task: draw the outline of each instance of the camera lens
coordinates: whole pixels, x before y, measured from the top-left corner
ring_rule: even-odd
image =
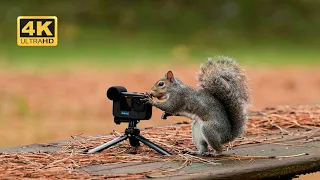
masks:
[[[136,111],[143,111],[144,109],[144,105],[140,100],[140,98],[136,97],[135,96],[132,100],[132,109],[134,109]]]

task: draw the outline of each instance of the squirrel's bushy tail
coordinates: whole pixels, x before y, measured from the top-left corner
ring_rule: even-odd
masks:
[[[228,119],[231,124],[232,128],[232,135],[231,140],[239,136],[243,133],[247,120],[247,109],[250,104],[250,92],[247,84],[247,80],[243,70],[236,61],[228,57],[223,56],[219,56],[213,60],[209,59],[208,62],[201,64],[200,71],[198,75],[199,86],[204,89],[211,93],[217,99],[222,103],[226,110],[228,114]]]

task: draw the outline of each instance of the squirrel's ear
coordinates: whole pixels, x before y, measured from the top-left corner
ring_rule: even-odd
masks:
[[[170,82],[173,82],[174,80],[174,76],[172,72],[172,71],[169,70],[166,74],[167,75],[165,75],[168,80],[170,80]]]

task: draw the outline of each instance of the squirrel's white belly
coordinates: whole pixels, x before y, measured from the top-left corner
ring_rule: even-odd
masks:
[[[196,121],[201,121],[199,120],[203,121],[202,120],[198,115],[186,112],[182,112],[177,114],[181,115],[179,116],[184,116],[191,119],[191,120]]]

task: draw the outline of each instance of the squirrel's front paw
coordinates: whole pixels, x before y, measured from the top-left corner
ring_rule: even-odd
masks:
[[[140,100],[143,102],[143,103],[153,105],[153,101],[151,96],[148,94],[147,94],[144,96],[145,97]]]

